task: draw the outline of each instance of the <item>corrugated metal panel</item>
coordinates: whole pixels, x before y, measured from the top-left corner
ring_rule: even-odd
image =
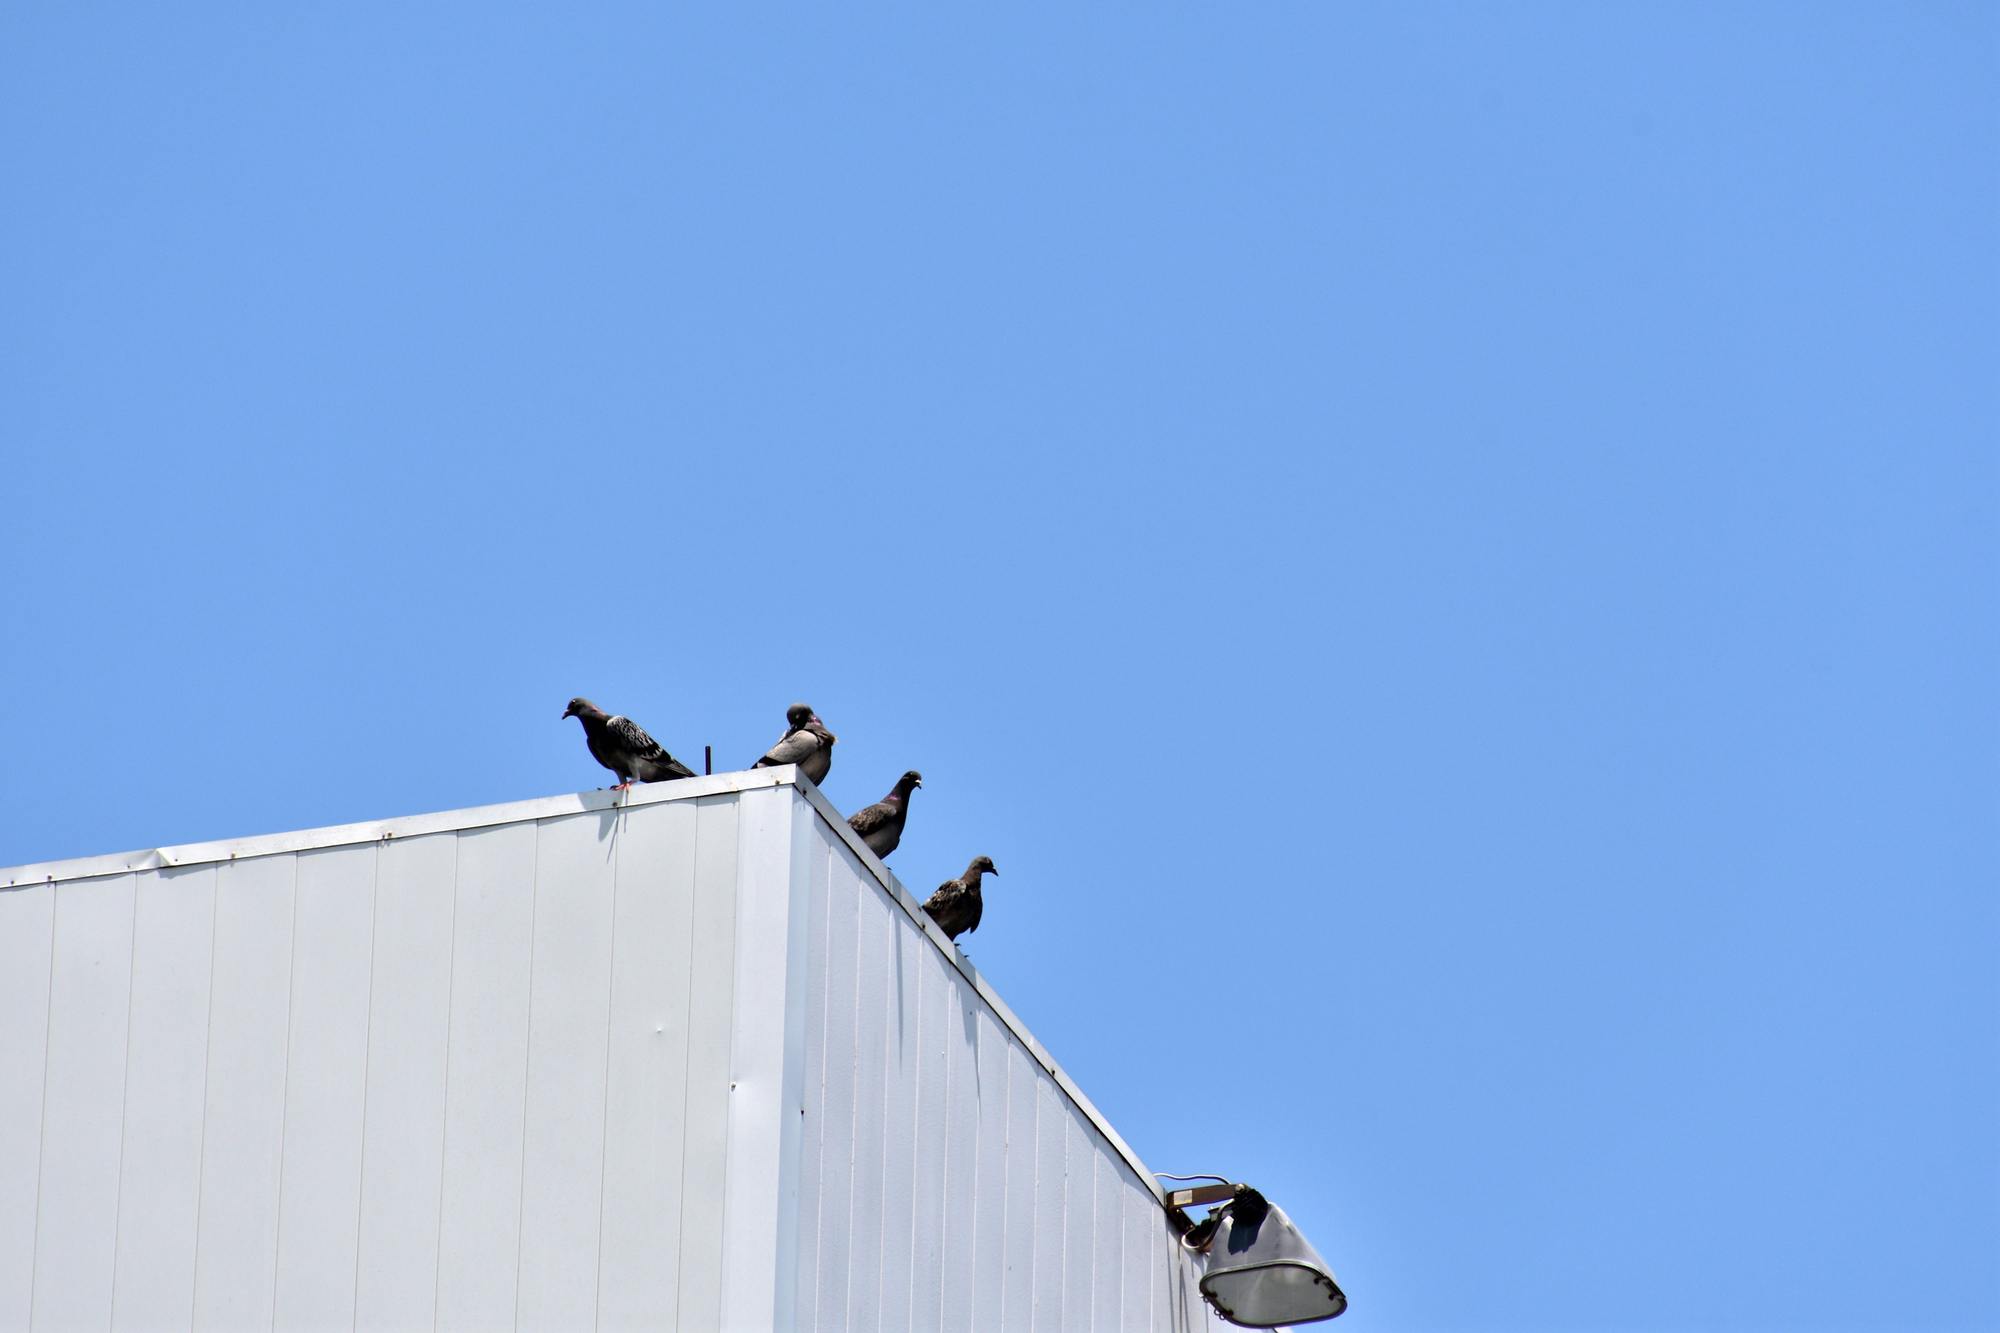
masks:
[[[720,1327],[723,1235],[719,1223],[728,1141],[730,1025],[732,1020],[739,811],[734,797],[701,802],[696,833],[692,938],[698,943],[691,961],[689,1004],[693,1018],[687,1061],[687,1083],[684,1107],[685,1163],[680,1194],[680,1278],[678,1294],[678,1325],[688,1331]]]
[[[238,1329],[268,1324],[272,1316],[285,1087],[296,857],[284,855],[223,864],[217,872],[204,1124],[201,1147],[193,1323],[197,1329]]]
[[[917,1198],[916,1171],[918,1157],[928,1145],[921,1141],[917,1115],[921,1012],[918,949],[929,947],[916,932],[903,928],[891,912],[886,1032],[884,1112],[879,1122],[883,1151],[883,1197],[881,1253],[880,1317],[876,1325],[888,1333],[907,1333],[909,1322]]]
[[[477,1330],[512,1328],[516,1306],[528,1063],[530,988],[535,921],[538,824],[527,823],[459,833],[439,1226],[436,1314],[438,1328]]]
[[[49,992],[45,1098],[51,1109],[43,1128],[32,1320],[49,1327],[101,1327],[109,1324],[114,1253],[131,960],[133,876],[63,883],[56,891],[53,966]]]
[[[951,1037],[958,1017],[949,966],[920,934],[907,930],[904,937],[910,941],[916,984],[916,1043],[919,1051],[916,1073],[915,1132],[911,1144],[913,1156],[913,1243],[911,1252],[909,1326],[917,1330],[936,1329],[941,1315],[941,1292],[947,1260],[945,1241],[946,1164],[951,1145],[951,1129],[946,1091],[955,1040]]]
[[[799,1251],[800,1311],[812,1310],[811,1328],[838,1329],[848,1328],[855,1165],[852,1151],[859,1114],[860,1071],[856,1039],[858,1024],[827,1019],[815,1031],[809,1018],[808,1040],[823,1049],[821,1081],[807,1088],[807,1150],[802,1167],[806,1182],[803,1193],[818,1192],[817,1214],[807,1214]],[[825,1015],[853,1015],[858,1005],[862,892],[858,873],[829,847],[825,909]],[[812,1114],[815,1095],[820,1114]]]
[[[975,1142],[975,1165],[972,1177],[971,1297],[963,1312],[961,1327],[972,1332],[994,1325],[1004,1310],[1010,1260],[1030,1239],[1024,1228],[1018,1241],[1008,1239],[1007,1215],[1014,1196],[1006,1166],[1009,1158],[1011,1041],[999,1021],[977,998],[960,992],[965,1009],[972,1014],[970,1060],[973,1082],[970,1090],[974,1123],[959,1118],[965,1115],[965,1092],[955,1103],[955,1121]],[[1032,1193],[1032,1178],[1024,1178],[1024,1197]],[[948,1291],[955,1284],[947,1277]]]
[[[886,1111],[889,1044],[894,1030],[889,1002],[896,929],[886,902],[856,879],[857,901],[856,996],[851,1033],[854,1054],[853,1135],[851,1142],[828,1146],[836,1156],[852,1155],[852,1167],[847,1227],[848,1263],[845,1327],[873,1329],[882,1323],[880,1286],[885,1205],[886,1139],[880,1128]]]
[[[0,1327],[409,1327],[1193,1329],[1207,1322],[1143,1168],[1026,1031],[811,788],[783,769],[642,788],[1,872],[0,952],[0,1189],[25,1203],[0,1215]]]
[[[821,1222],[831,1173],[824,1159],[824,1144],[832,1111],[810,1120],[802,1113],[812,1097],[825,1101],[824,1087],[831,1074],[827,1064],[826,1024],[807,1027],[801,1042],[805,1059],[803,1086],[800,1099],[801,1165],[798,1175],[798,1228],[794,1252],[800,1276],[794,1306],[796,1322],[806,1328],[817,1321],[818,1289],[809,1275],[820,1270],[820,1257],[827,1230]],[[824,1013],[833,983],[828,947],[832,898],[829,885],[831,849],[801,822],[805,845],[807,912],[805,1010],[802,1020]]]
[[[458,835],[447,833],[384,843],[378,854],[374,900],[373,958],[365,1064],[365,1102],[360,1164],[360,1194],[353,1318],[359,1327],[425,1327],[434,1316],[451,989]]]
[[[810,912],[805,896],[815,840],[806,825],[812,814],[790,791],[745,792],[739,799],[739,877],[734,990],[745,1001],[736,1007],[729,1060],[729,1129],[723,1200],[723,1294],[720,1323],[725,1328],[792,1327],[796,1319],[797,1287],[793,1265],[798,1246],[799,1179],[804,1140],[803,1119]]]
[[[684,1163],[683,1116],[687,1091],[697,808],[692,802],[665,807],[658,818],[632,822],[621,836],[612,965],[612,1025],[606,1117],[606,1157],[599,1281],[601,1326],[608,1329],[676,1329],[681,1228],[680,1189]]]
[[[1198,1274],[1179,1254],[1154,1190],[1036,1048],[914,914],[914,900],[882,880],[829,819],[816,822],[827,886],[809,932],[806,1129],[796,1281],[802,1325],[824,1329],[1103,1330],[1201,1328],[1208,1321],[1191,1289]]]
[[[127,1048],[121,1182],[112,1327],[124,1331],[174,1327],[192,1318],[218,868],[211,866],[145,872],[136,876],[131,1011]]]
[[[1007,1132],[996,1183],[1004,1197],[1001,1246],[1004,1264],[999,1312],[1002,1327],[1011,1331],[1034,1329],[1037,1304],[1037,1257],[1050,1241],[1045,1233],[1051,1217],[1060,1225],[1060,1193],[1054,1195],[1055,1208],[1043,1190],[1058,1183],[1039,1170],[1040,1114],[1044,1096],[1040,1072],[1022,1046],[1004,1038],[1001,1043],[1007,1072]],[[1050,1278],[1045,1259],[1042,1275],[1057,1295],[1060,1290],[1060,1270]]]
[[[997,1264],[986,1264],[979,1252],[980,1140],[987,1123],[982,1114],[978,1036],[981,1009],[977,997],[942,973],[945,1029],[939,1035],[945,1054],[944,1101],[943,1205],[939,1234],[939,1305],[937,1327],[957,1333],[971,1333],[975,1326],[977,1272],[988,1266],[997,1274]],[[1004,1098],[988,1098],[986,1104],[1004,1114]],[[952,1262],[956,1255],[971,1256],[971,1262]],[[1004,1137],[1004,1120],[1000,1120],[996,1137]],[[990,1237],[999,1237],[999,1227],[993,1226]]]
[[[546,821],[539,827],[532,957],[517,1317],[523,1328],[573,1329],[591,1324],[595,1313],[603,1156],[617,814],[608,811]]]
[[[529,1324],[670,1327],[677,1300],[683,1174],[715,1198],[727,1131],[738,793],[598,808],[505,825],[475,818],[463,832],[413,820],[417,835],[362,842],[304,833],[229,845],[201,864],[89,879],[38,866],[0,904],[0,1184],[24,1205],[0,1215],[0,1327],[505,1327]],[[698,1220],[696,1248],[714,1264],[720,1233]],[[698,835],[705,916],[695,918]]]
[[[310,944],[293,952],[274,1310],[275,1327],[291,1328],[352,1321],[368,1065],[378,855],[372,846],[300,853],[296,859],[295,938]]]
[[[0,1208],[0,1328],[26,1328],[31,1313],[36,1241],[56,889],[51,883],[0,893],[0,1013],[7,1016],[0,1024],[0,1198],[17,1201],[15,1206]]]

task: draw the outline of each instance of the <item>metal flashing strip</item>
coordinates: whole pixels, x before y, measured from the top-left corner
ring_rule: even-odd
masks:
[[[0,868],[0,890],[163,868],[175,868],[498,825],[794,784],[797,768],[787,766],[739,771],[637,786],[623,793],[602,789],[500,804],[265,835],[213,841]]]
[[[830,801],[792,765],[716,774],[636,786],[622,793],[601,789],[507,803],[303,830],[0,868],[0,892],[155,869],[176,868],[478,828],[784,786],[794,787],[905,915],[971,985],[1001,1023],[1051,1077],[1062,1092],[1165,1207],[1165,1196],[1160,1183],[1075,1083],[881,861],[870,852]]]

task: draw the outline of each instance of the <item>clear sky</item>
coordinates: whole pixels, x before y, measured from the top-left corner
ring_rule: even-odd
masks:
[[[0,864],[513,800],[604,784],[563,704],[579,692],[636,717],[682,756],[747,764],[807,698],[841,737],[827,793],[845,810],[873,801],[909,765],[927,775],[894,869],[921,893],[983,851],[1000,866],[971,955],[1154,1169],[1247,1177],[1294,1214],[1351,1291],[1348,1330],[2000,1327],[2000,390],[2000,11],[1988,4],[1085,4],[791,6],[9,6],[0,19],[0,476],[9,530],[0,590]]]

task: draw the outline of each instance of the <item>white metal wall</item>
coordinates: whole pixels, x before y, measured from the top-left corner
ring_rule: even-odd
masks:
[[[0,891],[0,1227],[0,1329],[715,1328],[720,1320],[720,1228],[690,1216],[719,1195],[726,1144],[740,805],[792,799],[773,789]]]
[[[1140,1169],[1016,1022],[851,837],[835,811],[785,769],[641,788],[617,809],[598,793],[333,830],[0,873],[0,1330],[674,1328],[1193,1330],[1208,1325],[1195,1280]]]
[[[805,1102],[796,1293],[800,1327],[827,1330],[1097,1330],[1192,1330],[1212,1326],[1196,1288],[1199,1271],[1171,1235],[1158,1198],[971,981],[831,827],[820,821],[809,857]]]

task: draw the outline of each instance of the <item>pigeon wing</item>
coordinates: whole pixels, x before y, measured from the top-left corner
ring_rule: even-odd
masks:
[[[802,728],[790,733],[758,760],[754,767],[775,766],[801,763],[817,751],[822,745],[820,738],[809,730]]]
[[[966,887],[960,881],[948,881],[937,889],[924,904],[924,909],[948,935],[955,935],[966,895]]]
[[[627,716],[618,715],[607,719],[606,729],[616,746],[637,758],[656,761],[667,756],[661,746],[638,724]]]
[[[645,762],[649,765],[648,770],[653,776],[647,777],[645,781],[659,781],[689,778],[696,776],[692,769],[661,749],[659,758]]]
[[[855,813],[849,820],[850,827],[858,834],[864,837],[889,823],[894,813],[894,807],[886,802],[878,802]]]
[[[670,780],[695,776],[692,770],[673,757],[637,723],[622,715],[610,718],[605,725],[613,746],[629,758],[630,776],[646,782]]]

